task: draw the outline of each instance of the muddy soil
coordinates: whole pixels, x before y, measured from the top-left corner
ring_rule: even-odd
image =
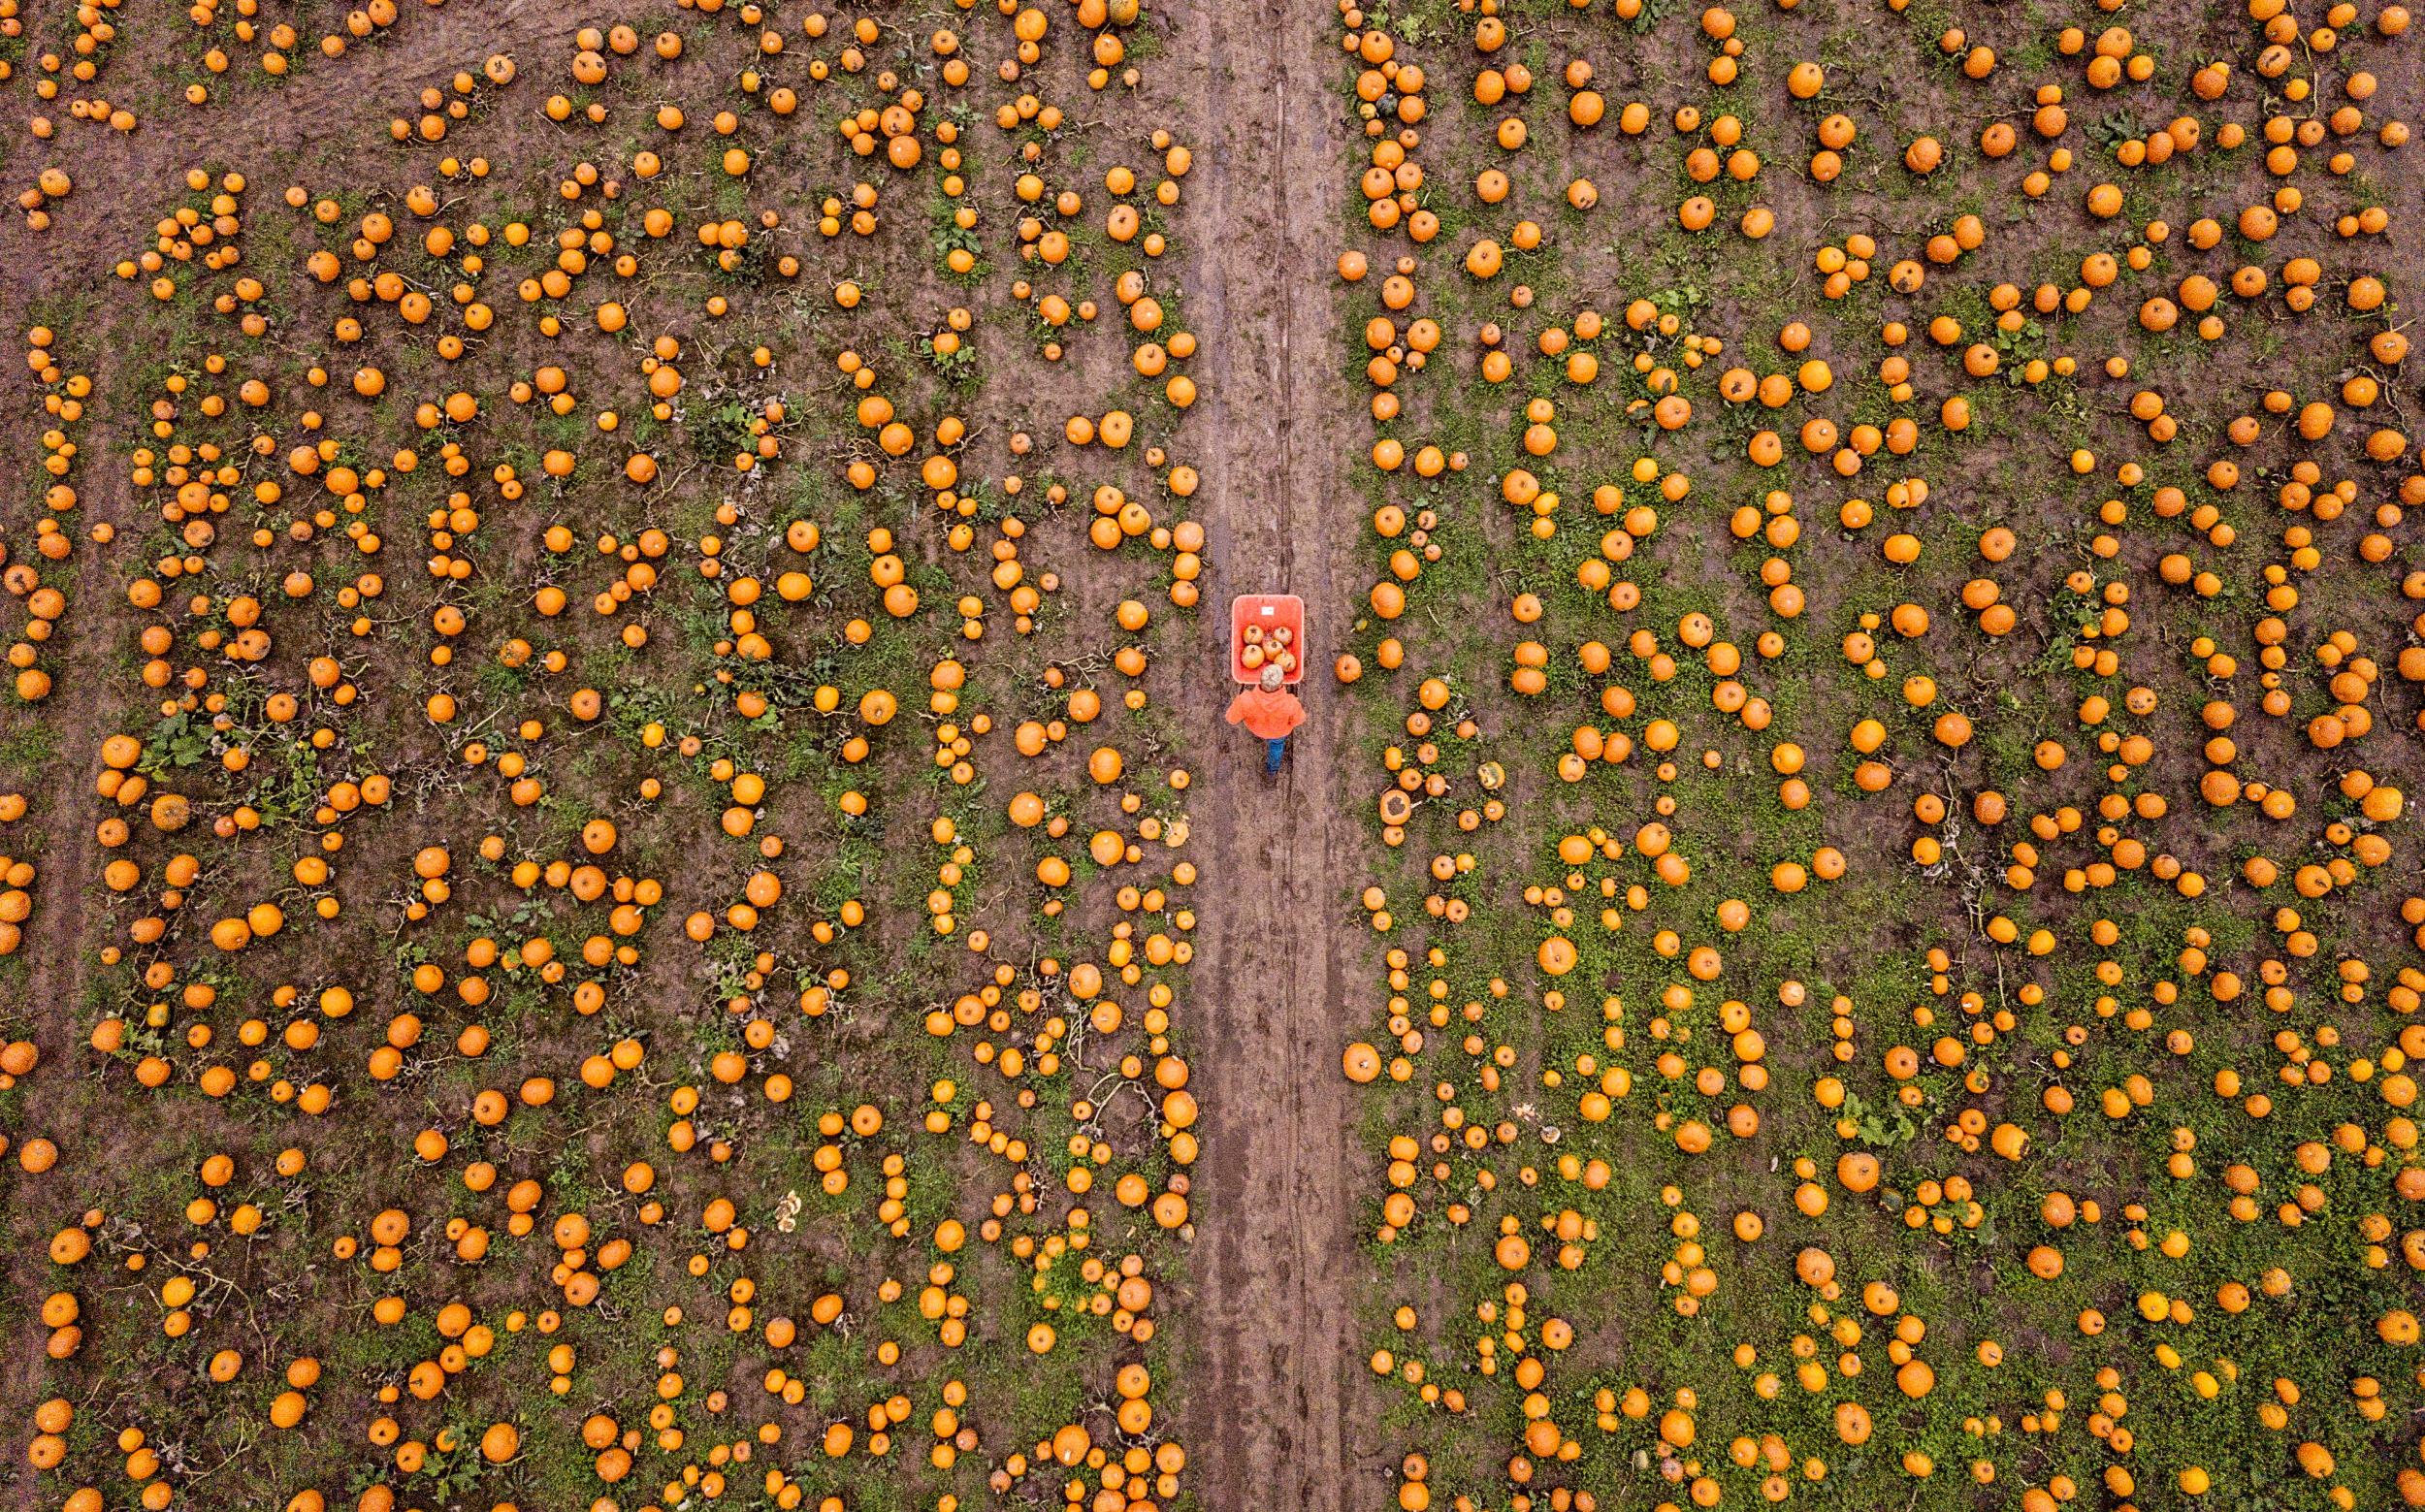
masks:
[[[1364,1271],[1356,1257],[1354,1090],[1333,1068],[1352,1023],[1358,931],[1342,916],[1341,887],[1358,862],[1347,714],[1326,674],[1345,627],[1325,621],[1354,599],[1354,529],[1341,514],[1342,464],[1357,449],[1352,410],[1333,377],[1335,208],[1343,156],[1325,8],[1269,0],[1265,4],[1193,6],[1181,28],[1181,67],[1195,80],[1209,192],[1188,281],[1213,366],[1195,446],[1211,463],[1195,513],[1209,531],[1209,606],[1243,592],[1290,591],[1309,603],[1307,715],[1277,784],[1263,784],[1258,744],[1223,724],[1226,614],[1202,616],[1199,659],[1210,675],[1182,714],[1188,733],[1210,754],[1198,816],[1224,896],[1205,911],[1198,1045],[1209,1124],[1189,1302],[1186,1429],[1205,1507],[1286,1506],[1312,1512],[1377,1501],[1352,1494],[1360,1468],[1378,1464],[1353,1335]]]

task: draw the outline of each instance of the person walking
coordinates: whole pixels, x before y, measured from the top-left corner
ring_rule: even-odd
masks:
[[[1268,781],[1277,780],[1288,736],[1303,723],[1306,713],[1300,700],[1285,688],[1283,671],[1277,664],[1267,664],[1262,670],[1259,686],[1240,692],[1226,710],[1225,720],[1232,724],[1244,724],[1248,732],[1265,743],[1264,775]]]

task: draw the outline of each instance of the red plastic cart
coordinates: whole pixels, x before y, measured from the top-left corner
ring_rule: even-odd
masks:
[[[1250,594],[1234,596],[1231,606],[1231,661],[1234,680],[1250,685],[1260,680],[1261,666],[1248,666],[1245,657],[1251,628],[1267,646],[1275,641],[1275,631],[1283,631],[1287,649],[1297,659],[1284,673],[1284,682],[1294,685],[1302,680],[1307,662],[1304,605],[1300,596],[1287,594]]]

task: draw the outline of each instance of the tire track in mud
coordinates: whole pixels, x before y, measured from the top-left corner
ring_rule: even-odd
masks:
[[[1353,1231],[1354,1103],[1334,1067],[1347,1023],[1352,940],[1340,923],[1337,890],[1358,853],[1344,772],[1346,721],[1326,669],[1349,600],[1354,533],[1333,510],[1339,463],[1353,444],[1324,355],[1330,346],[1332,237],[1325,234],[1342,149],[1330,98],[1328,16],[1313,5],[1283,3],[1205,7],[1187,16],[1179,52],[1197,93],[1198,155],[1210,158],[1195,220],[1204,230],[1186,274],[1191,315],[1212,359],[1197,441],[1208,485],[1193,513],[1209,533],[1207,603],[1195,655],[1209,677],[1186,716],[1206,756],[1198,818],[1220,894],[1203,908],[1203,981],[1224,984],[1203,1000],[1194,1050],[1207,1111],[1204,1164],[1197,1170],[1200,1239],[1189,1280],[1184,1434],[1207,1507],[1275,1506],[1327,1512],[1361,1503],[1347,1494],[1359,1460],[1354,1299],[1363,1288]],[[1279,785],[1263,784],[1258,746],[1223,723],[1228,596],[1277,588],[1301,595],[1309,606],[1307,713]]]

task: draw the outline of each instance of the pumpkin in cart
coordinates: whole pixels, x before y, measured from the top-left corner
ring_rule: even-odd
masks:
[[[1299,659],[1291,648],[1295,638],[1295,630],[1289,626],[1279,626],[1272,628],[1264,639],[1264,659],[1290,673],[1296,670]],[[1262,634],[1260,627],[1249,626],[1246,632],[1250,639]]]

